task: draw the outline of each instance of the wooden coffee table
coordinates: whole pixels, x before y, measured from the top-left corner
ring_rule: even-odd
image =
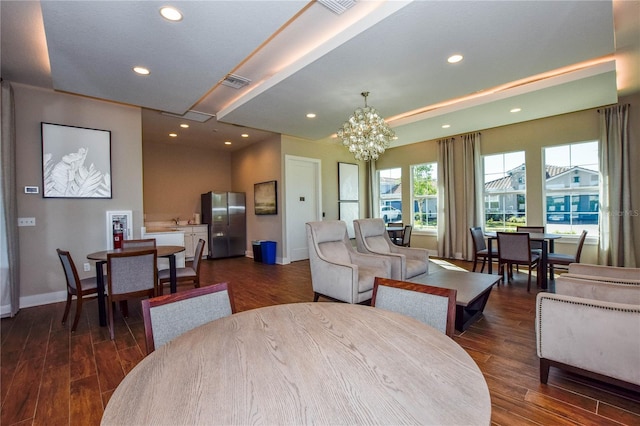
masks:
[[[450,270],[442,270],[429,274],[425,274],[417,276],[406,281],[439,287],[457,289],[456,304],[456,310],[455,329],[461,332],[465,330],[475,321],[481,316],[490,294],[492,287],[499,281],[500,277],[496,275]]]

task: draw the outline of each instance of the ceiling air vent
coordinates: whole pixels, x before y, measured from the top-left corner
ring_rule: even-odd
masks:
[[[221,84],[230,87],[237,89],[247,86],[252,80],[233,74],[229,74],[222,80]]]
[[[318,0],[318,2],[326,7],[335,13],[339,15],[343,13],[350,8],[355,5],[356,0]]]
[[[162,116],[163,115],[180,118],[189,120],[204,123],[216,115],[196,111],[192,110],[188,110],[185,114],[181,115],[168,112],[161,112]]]

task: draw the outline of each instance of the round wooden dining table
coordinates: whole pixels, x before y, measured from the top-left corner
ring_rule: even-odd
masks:
[[[180,336],[147,356],[125,377],[111,397],[102,418],[102,425],[143,424],[269,424],[424,424],[489,425],[491,415],[491,404],[488,388],[481,371],[469,355],[449,337],[410,317],[368,306],[322,302],[278,305],[241,312],[203,325]]]
[[[139,248],[121,248],[95,252],[87,255],[87,259],[96,261],[96,278],[98,290],[98,300],[99,320],[100,326],[106,326],[105,292],[104,273],[104,269],[103,265],[107,262],[108,254],[113,253],[118,253],[141,250]],[[170,280],[170,292],[174,294],[177,290],[176,267],[176,261],[175,254],[185,251],[185,247],[174,245],[156,245],[157,257],[169,258]]]

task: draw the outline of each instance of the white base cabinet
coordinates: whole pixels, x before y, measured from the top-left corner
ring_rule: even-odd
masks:
[[[208,225],[197,225],[179,226],[174,229],[184,231],[184,236],[185,256],[187,260],[193,260],[195,254],[195,250],[199,239],[204,239],[205,244],[202,257],[206,259],[208,252]]]

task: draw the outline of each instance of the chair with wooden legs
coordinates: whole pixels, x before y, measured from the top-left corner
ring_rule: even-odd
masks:
[[[416,319],[439,330],[449,336],[453,337],[456,309],[456,302],[457,290],[453,289],[432,286],[404,281],[375,277],[371,306],[396,312]]]
[[[111,340],[114,340],[114,306],[116,301],[125,301],[132,298],[147,297],[154,297],[157,286],[157,249],[148,249],[144,250],[115,253],[109,253],[107,256],[108,284],[107,297],[107,308]]]
[[[74,263],[69,251],[56,249],[58,255],[60,259],[65,275],[67,287],[67,299],[61,324],[65,324],[70,310],[73,296],[76,296],[76,310],[73,324],[71,329],[72,333],[76,330],[82,310],[82,304],[86,296],[97,297],[97,281],[96,277],[92,277],[80,279]]]
[[[176,280],[177,284],[184,283],[193,283],[195,288],[200,288],[200,268],[205,242],[203,239],[199,239],[195,251],[192,266],[186,266],[183,268],[176,268]],[[170,283],[170,270],[165,269],[158,272],[159,283],[157,291],[158,295],[162,295],[164,286],[165,285]]]
[[[497,234],[498,246],[499,272],[502,282],[504,275],[504,266],[507,265],[508,269],[507,273],[509,282],[512,278],[511,265],[528,265],[528,278],[527,291],[530,291],[532,269],[537,266],[537,284],[540,285],[541,276],[545,272],[541,270],[541,256],[531,251],[531,249],[529,233],[521,233],[499,232]]]
[[[122,240],[122,249],[135,248],[156,248],[156,238],[148,238],[150,239]]]
[[[482,258],[482,262],[481,273],[484,271],[485,265],[489,257],[489,253],[484,237],[484,233],[481,227],[471,227],[470,231],[472,238],[474,249],[473,272],[477,271],[476,270],[477,264],[479,258]],[[492,247],[492,258],[498,258],[498,251]]]
[[[587,231],[583,230],[576,246],[576,250],[574,254],[570,255],[558,253],[549,253],[547,259],[548,266],[551,272],[553,271],[553,267],[559,265],[565,266],[568,268],[570,264],[575,263],[580,263],[581,254],[585,240],[587,235]]]

